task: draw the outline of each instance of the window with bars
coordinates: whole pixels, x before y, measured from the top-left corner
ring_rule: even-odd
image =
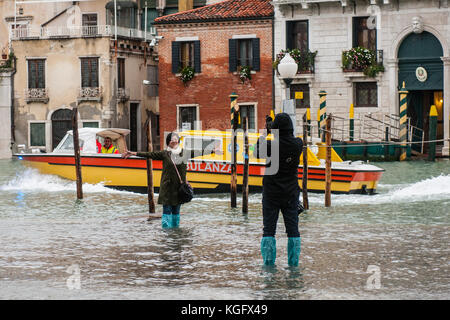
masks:
[[[308,51],[309,47],[308,36],[308,21],[306,20],[304,21],[288,21],[286,24],[287,33],[286,31],[287,41],[286,40],[287,45],[287,49],[298,49],[302,51]]]
[[[99,87],[99,82],[98,77],[99,79],[98,66],[98,59],[99,58],[96,57],[92,58],[81,58],[81,78],[82,86],[83,88],[90,87]]]
[[[28,88],[31,89],[41,89],[45,88],[45,59],[29,59],[28,62]]]
[[[184,107],[179,107],[179,129],[182,130],[194,130],[195,128],[195,121],[197,121],[197,113],[196,115],[197,108],[194,106],[188,106]]]
[[[251,130],[255,130],[256,128],[255,108],[254,105],[239,105],[239,109],[240,123],[238,124],[238,128],[243,129],[243,121],[244,117],[247,117],[248,123],[248,129]]]
[[[377,47],[377,35],[376,28],[369,28],[368,21],[369,17],[353,17],[353,47],[361,47],[376,51]]]
[[[377,107],[378,105],[377,99],[378,101],[377,82],[356,82],[355,85],[355,91],[356,103],[355,107]]]
[[[290,86],[290,98],[295,100],[296,109],[297,108],[308,108],[310,105],[310,93],[309,84],[294,84]],[[296,92],[301,92],[302,98],[303,99],[295,99]]]
[[[260,71],[260,38],[233,39],[235,38],[229,40],[229,72],[235,72],[239,66],[250,66],[253,71]]]

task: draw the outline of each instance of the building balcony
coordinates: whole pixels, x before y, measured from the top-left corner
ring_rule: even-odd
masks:
[[[25,99],[26,103],[38,102],[47,103],[49,102],[48,89],[46,88],[27,88],[29,89],[25,89]]]
[[[117,95],[117,100],[120,102],[124,102],[129,100],[130,98],[130,92],[129,88],[118,88]]]
[[[116,27],[113,25],[94,25],[92,26],[70,26],[34,27],[20,28],[11,30],[11,40],[45,39],[79,38],[94,37],[115,37],[116,33],[118,37],[127,38],[131,38],[141,40],[152,39],[156,32],[154,28],[146,33],[144,30],[120,27]]]
[[[81,87],[79,90],[79,95],[78,93],[77,101],[78,103],[86,101],[90,101],[99,102],[102,100],[102,87]]]

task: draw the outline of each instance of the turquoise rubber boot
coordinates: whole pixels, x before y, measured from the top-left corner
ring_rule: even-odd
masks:
[[[275,264],[276,254],[276,242],[275,237],[263,237],[261,241],[261,252],[263,260],[264,265],[268,266],[273,265]]]
[[[173,226],[172,218],[172,214],[162,214],[162,228],[172,228]]]
[[[299,258],[301,250],[301,241],[300,237],[289,237],[288,240],[287,252],[288,254],[288,265],[291,266],[298,266],[299,262]]]
[[[179,227],[180,219],[180,214],[173,214],[171,215],[172,217],[172,227],[174,228]]]

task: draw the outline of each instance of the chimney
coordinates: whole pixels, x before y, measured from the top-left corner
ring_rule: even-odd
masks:
[[[193,0],[178,0],[178,11],[180,12],[189,10],[193,9]]]

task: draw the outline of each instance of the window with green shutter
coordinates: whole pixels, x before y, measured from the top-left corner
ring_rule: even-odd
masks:
[[[45,123],[43,122],[31,122],[29,127],[30,133],[30,147],[41,147],[46,145],[45,140]]]
[[[195,73],[201,73],[200,45],[200,41],[196,40],[197,41],[172,41],[172,73],[179,73],[182,68],[189,66],[194,68]]]
[[[239,66],[250,66],[252,70],[256,71],[260,70],[260,38],[245,38],[241,39],[229,39],[229,72],[235,72]]]

